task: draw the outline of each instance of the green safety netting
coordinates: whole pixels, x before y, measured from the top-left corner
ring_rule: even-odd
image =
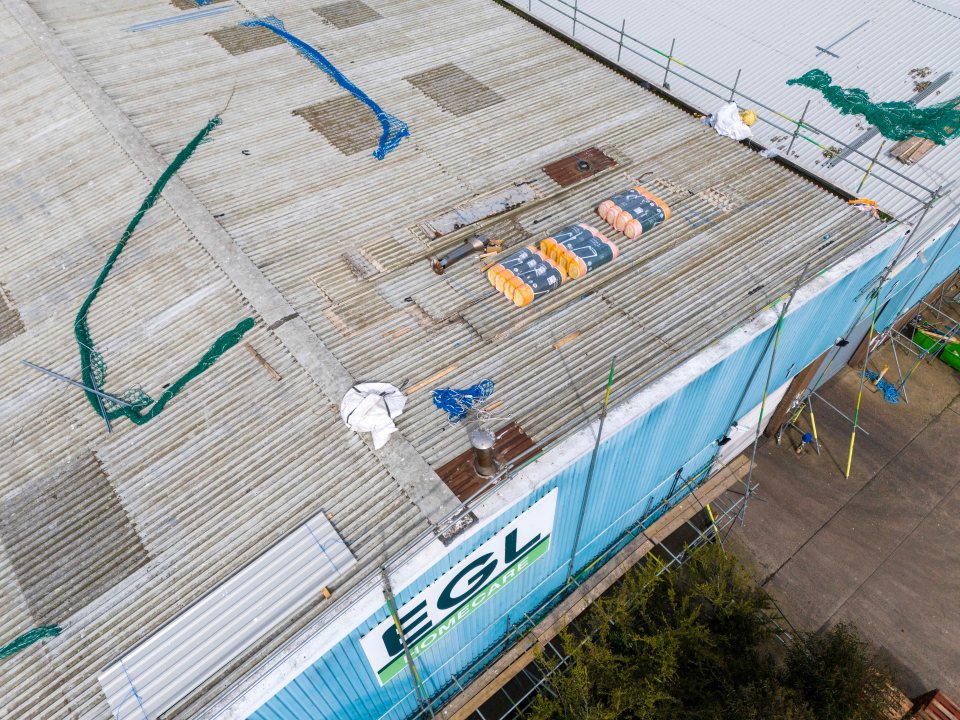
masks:
[[[55,626],[41,626],[33,629],[19,636],[9,643],[0,648],[0,659],[4,659],[41,640],[48,637],[55,637],[61,633],[61,627]]]
[[[74,330],[80,353],[82,382],[89,387],[104,391],[107,375],[107,366],[102,356],[96,349],[88,327],[88,313],[101,288],[140,221],[157,200],[166,184],[221,121],[220,116],[214,116],[205,126],[181,151],[156,182],[142,203],[113,250],[78,312],[75,322]],[[130,407],[117,404],[107,399],[101,399],[93,393],[85,391],[87,398],[97,412],[110,419],[126,417],[138,425],[143,424],[160,414],[168,402],[181,392],[188,383],[215,363],[218,358],[239,342],[243,335],[254,326],[254,320],[248,317],[231,330],[221,335],[190,370],[168,386],[155,402],[140,388],[136,386],[122,392],[110,394],[129,403]]]
[[[787,80],[787,85],[801,85],[821,92],[826,100],[842,114],[861,115],[885,137],[897,141],[914,137],[927,138],[940,146],[960,135],[960,97],[937,104],[918,108],[913,103],[904,101],[872,102],[867,92],[858,88],[844,88],[838,85],[831,85],[832,77],[823,70],[813,69],[798,78]]]

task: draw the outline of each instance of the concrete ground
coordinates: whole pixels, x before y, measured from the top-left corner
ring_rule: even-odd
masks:
[[[906,386],[910,403],[888,404],[881,395],[865,390],[859,419],[867,432],[857,436],[851,477],[843,478],[852,425],[816,398],[814,408],[822,455],[808,448],[800,457],[794,452],[799,434],[785,435],[780,446],[770,439],[759,448],[753,477],[760,487],[747,509],[744,526],[732,533],[732,547],[756,573],[758,579],[781,604],[786,615],[796,627],[812,631],[842,621],[852,622],[890,661],[906,694],[913,696],[937,686],[953,698],[960,698],[960,374],[938,360],[920,365]],[[856,403],[858,375],[847,366],[820,391],[824,398],[851,417]],[[869,361],[872,368],[894,365],[888,343]],[[798,423],[805,431],[810,428],[808,413]]]

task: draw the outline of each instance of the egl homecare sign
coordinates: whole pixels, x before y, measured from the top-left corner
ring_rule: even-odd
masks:
[[[398,609],[398,618],[413,660],[440,640],[462,621],[547,552],[553,526],[558,492],[556,487],[417,595]],[[383,621],[361,639],[361,647],[382,686],[407,667],[402,642],[393,617]]]

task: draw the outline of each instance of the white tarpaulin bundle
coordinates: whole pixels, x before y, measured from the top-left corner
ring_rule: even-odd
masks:
[[[719,134],[731,138],[738,141],[748,138],[752,136],[752,132],[749,126],[744,123],[739,113],[739,108],[735,102],[729,102],[724,105],[712,115],[710,116],[709,123]]]
[[[352,387],[345,395],[341,402],[340,413],[344,422],[356,432],[371,432],[374,447],[379,450],[387,441],[391,433],[396,431],[394,419],[401,415],[407,399],[394,385],[386,383],[362,383]]]

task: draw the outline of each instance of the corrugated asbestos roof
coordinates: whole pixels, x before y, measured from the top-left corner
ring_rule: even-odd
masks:
[[[115,104],[168,161],[218,111],[224,121],[179,175],[229,238],[354,378],[412,385],[443,374],[411,397],[399,424],[402,437],[434,468],[468,447],[463,429],[449,427],[430,401],[430,387],[496,380],[497,416],[516,421],[535,442],[564,431],[597,406],[611,358],[617,354],[619,397],[735,327],[789,288],[809,261],[811,276],[864,242],[879,224],[805,180],[737,145],[487,0],[368,2],[379,18],[330,24],[302,1],[233,4],[231,11],[133,33],[125,28],[180,12],[161,0],[134,6],[114,0],[39,0],[31,6]],[[112,436],[79,393],[18,364],[23,357],[75,377],[78,373],[73,317],[123,228],[151,185],[134,162],[129,138],[113,135],[63,79],[69,75],[41,52],[11,13],[23,0],[0,1],[0,110],[8,121],[0,130],[0,284],[24,327],[0,342],[2,363],[0,500],[7,509],[33,502],[30,533],[11,515],[0,524],[0,638],[10,638],[41,622],[58,622],[65,632],[6,661],[0,687],[0,718],[100,717],[110,713],[96,678],[99,672],[322,509],[357,558],[357,578],[431,525],[395,480],[398,464],[383,461],[341,423],[335,407],[277,332],[260,322],[246,338],[283,378],[277,382],[241,347],[230,351],[145,427],[118,420]],[[142,223],[93,308],[90,327],[108,361],[110,389],[140,384],[154,396],[198,357],[219,334],[255,312],[256,301],[237,291],[235,267],[219,267],[165,198]],[[512,244],[537,239],[577,219],[601,225],[592,208],[639,178],[672,205],[673,219],[636,243],[612,233],[623,253],[615,263],[521,311],[493,291],[471,257],[438,278],[425,258],[461,241],[474,227],[432,241],[413,227],[474,195],[529,181],[539,198],[486,228]],[[343,91],[285,43],[232,56],[208,34],[251,16],[277,14],[297,36],[312,42],[389,112],[410,123],[411,137],[380,163],[365,150],[346,156],[292,111],[343,96]],[[187,718],[320,617],[325,606],[320,600],[280,626],[172,714]],[[470,112],[450,113],[404,78],[452,63],[483,86],[484,103],[442,96]],[[539,170],[544,164],[595,145],[620,164],[564,189]],[[360,253],[375,270],[360,279],[343,254]],[[53,605],[30,601],[48,591],[64,597]],[[58,499],[62,487],[81,497],[75,505]],[[97,550],[116,545],[124,562],[118,578],[117,556]],[[81,556],[83,582],[67,570]]]
[[[808,100],[810,105],[804,121],[818,130],[804,133],[828,149],[841,147],[827,135],[849,144],[859,140],[871,127],[861,116],[841,115],[817,91],[785,83],[815,67],[827,71],[838,85],[865,89],[874,101],[909,101],[929,82],[940,82],[919,105],[924,106],[960,97],[960,10],[955,3],[884,0],[785,2],[760,4],[745,0],[706,5],[682,0],[667,0],[651,5],[624,0],[508,0],[567,35],[573,34],[575,4],[578,18],[574,39],[616,61],[620,31],[668,55],[674,40],[673,56],[689,67],[673,62],[668,81],[671,93],[709,113],[729,97],[729,91],[693,72],[692,68],[731,88],[736,83],[737,92],[798,121]],[[902,214],[928,195],[921,187],[933,190],[960,178],[960,141],[933,148],[920,162],[906,166],[887,154],[896,143],[874,134],[850,157],[859,167],[843,162],[832,164],[823,149],[800,138],[792,146],[790,159],[852,193],[875,200],[890,213]],[[627,39],[626,46],[644,54],[643,58],[627,49],[620,53],[619,64],[659,85],[664,81],[664,57]],[[756,141],[785,155],[796,123],[758,107],[759,116],[780,126],[759,123],[753,128]],[[958,209],[954,203],[940,201],[938,216],[955,220]],[[858,192],[872,159],[879,160]],[[751,107],[751,101],[737,96],[740,107]],[[881,163],[905,176],[898,177]]]

